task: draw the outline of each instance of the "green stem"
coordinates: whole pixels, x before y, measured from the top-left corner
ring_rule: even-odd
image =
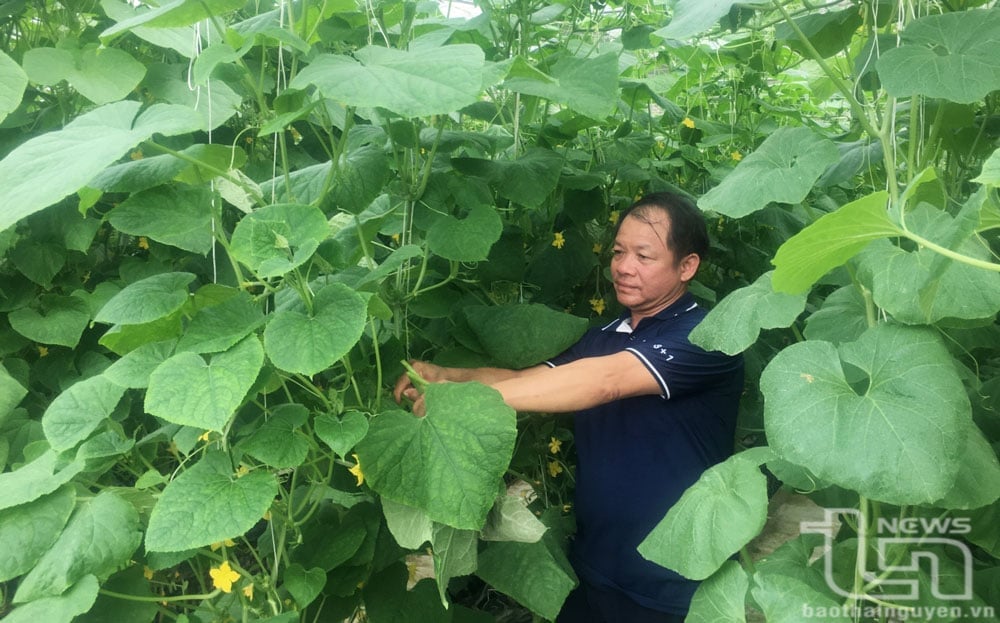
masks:
[[[130,601],[159,603],[162,602],[173,602],[197,600],[206,600],[211,599],[219,595],[222,592],[218,589],[206,594],[170,596],[145,596],[120,593],[101,588],[98,592],[107,596]]]
[[[173,156],[181,160],[205,169],[217,177],[221,177],[245,190],[254,200],[259,205],[264,205],[264,200],[257,190],[240,179],[223,170],[189,155],[158,144],[152,141],[143,141],[142,146],[156,153]]]
[[[903,235],[916,243],[953,260],[972,266],[995,272],[1000,272],[1000,264],[977,259],[959,253],[928,240],[909,230],[904,230]]]
[[[853,584],[852,594],[856,596],[862,594],[863,589],[865,582],[864,577],[867,566],[867,543],[859,538],[856,553],[856,560]],[[867,534],[869,527],[868,515],[869,511],[869,506],[867,498],[860,496],[859,503],[860,516],[858,530],[859,535],[863,531]]]
[[[372,334],[372,341],[376,367],[376,392],[374,409],[375,413],[380,412],[383,378],[383,373],[379,343],[378,334],[378,330],[373,316],[369,316],[369,322]]]
[[[872,292],[863,286],[860,286],[862,295],[865,303],[866,319],[867,326],[870,328],[875,327],[877,323],[877,318],[876,307],[873,300]]]
[[[754,563],[745,545],[740,550],[740,557],[741,561],[746,569],[751,576],[756,572],[756,568]]]
[[[408,361],[403,360],[402,363],[410,380],[419,393],[423,394],[429,385],[429,382],[424,379],[412,366]]]
[[[840,76],[833,69],[816,49],[808,37],[800,28],[779,0],[772,0],[772,3],[782,15],[786,22],[799,39],[813,61],[817,63],[823,71],[833,82],[839,92],[844,96],[856,118],[865,130],[872,136],[880,136],[880,132],[872,122],[863,106],[858,102],[850,85]]]

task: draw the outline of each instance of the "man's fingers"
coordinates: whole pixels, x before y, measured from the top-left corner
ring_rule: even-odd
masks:
[[[413,405],[412,411],[416,417],[424,417],[426,413],[426,407],[424,398],[422,395],[418,395]]]

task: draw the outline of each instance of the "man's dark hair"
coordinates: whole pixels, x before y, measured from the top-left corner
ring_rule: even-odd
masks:
[[[701,260],[705,260],[709,247],[709,239],[703,215],[691,198],[674,192],[656,192],[641,197],[622,213],[616,226],[615,235],[626,217],[631,216],[647,223],[654,219],[651,210],[658,210],[666,213],[669,218],[669,231],[666,243],[678,262],[690,254],[697,254]]]

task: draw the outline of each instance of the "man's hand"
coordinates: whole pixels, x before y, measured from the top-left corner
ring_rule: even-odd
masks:
[[[402,403],[404,398],[422,405],[423,401],[421,393],[411,376],[414,372],[429,383],[446,381],[446,368],[422,361],[415,360],[409,362],[413,372],[408,371],[400,376],[396,382],[393,394],[397,403]]]

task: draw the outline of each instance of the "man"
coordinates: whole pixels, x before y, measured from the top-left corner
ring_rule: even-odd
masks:
[[[498,390],[508,405],[521,412],[577,412],[574,423],[578,459],[575,508],[578,528],[570,557],[582,584],[566,599],[558,623],[682,622],[697,584],[642,558],[635,549],[685,491],[707,468],[732,454],[738,404],[743,382],[743,359],[702,350],[688,342],[688,334],[705,315],[687,289],[710,245],[704,220],[698,208],[684,196],[659,192],[640,199],[621,216],[615,238],[610,271],[618,301],[627,309],[619,319],[599,329],[591,329],[570,349],[544,364],[522,370],[446,368],[416,361],[414,367],[427,381],[480,381]],[[407,376],[401,376],[395,387],[396,399],[420,399]]]

